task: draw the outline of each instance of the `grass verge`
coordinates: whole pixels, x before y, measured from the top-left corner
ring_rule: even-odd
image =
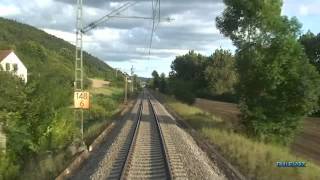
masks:
[[[212,114],[203,111],[198,108],[182,103],[171,97],[158,94],[165,102],[167,106],[171,108],[189,124],[201,134],[204,138],[208,138],[211,142],[218,146],[222,155],[234,165],[249,179],[259,179],[266,180],[275,179],[280,180],[284,179],[311,180],[316,180],[320,179],[320,167],[302,158],[292,154],[287,147],[259,142],[249,138],[244,134],[238,132],[232,123],[216,117]],[[307,167],[301,168],[277,168],[275,163],[279,161],[305,161]]]
[[[49,142],[45,142],[44,151],[33,158],[28,163],[24,165],[25,167],[17,179],[54,179],[75,157],[72,152],[74,149],[71,144],[74,138],[80,137],[80,122],[74,122],[73,109],[69,107],[63,108],[57,112],[52,124],[51,131],[51,137]],[[103,87],[99,88],[94,88],[88,89],[91,95],[90,100],[90,110],[85,112],[84,117],[84,140],[87,145],[92,143],[97,136],[111,123],[113,118],[121,111],[123,98],[123,89],[116,87]]]
[[[120,112],[122,108],[121,104],[123,99],[123,89],[115,87],[105,87],[101,88],[90,89],[91,97],[92,102],[90,111],[86,113],[86,120],[84,123],[84,137],[87,144],[91,144],[96,137],[104,130],[106,126],[110,124],[114,116]]]

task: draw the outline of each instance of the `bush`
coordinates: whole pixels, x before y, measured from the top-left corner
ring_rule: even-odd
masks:
[[[193,104],[195,102],[195,98],[196,98],[194,94],[191,92],[187,90],[177,89],[178,90],[174,91],[174,94],[176,98],[180,100],[189,104]]]
[[[197,97],[206,99],[220,101],[232,103],[236,103],[236,105],[239,101],[239,98],[237,94],[230,93],[226,93],[219,95],[214,95],[209,92],[205,90],[199,90],[201,91],[197,91]]]
[[[0,180],[16,179],[18,177],[19,167],[18,165],[14,164],[12,160],[4,154],[5,153],[0,152]]]
[[[73,110],[68,108],[64,108],[59,111],[53,119],[50,131],[50,138],[51,144],[50,149],[54,149],[59,150],[63,148],[67,145],[70,144],[76,135],[77,130],[78,130],[74,121],[73,112],[72,113]]]
[[[99,105],[95,105],[95,104],[91,106],[90,113],[90,120],[92,120],[97,121],[105,119],[105,118],[107,115],[106,109],[103,106]]]
[[[320,77],[313,66],[308,63],[301,47],[294,39],[285,37],[278,37],[277,39],[273,39],[272,46],[264,49],[256,48],[256,56],[262,53],[264,58],[258,58],[249,60],[246,58],[253,56],[247,52],[239,53],[238,63],[240,78],[240,85],[239,92],[241,95],[240,103],[241,111],[243,115],[244,123],[248,129],[248,133],[256,137],[269,141],[273,141],[286,144],[290,143],[295,133],[299,128],[301,120],[312,111],[316,109],[320,90]]]
[[[170,85],[172,88],[172,92],[176,98],[180,100],[189,104],[193,104],[195,101],[196,96],[195,95],[193,91],[192,93],[192,88],[193,84],[192,83],[180,80],[173,80]]]

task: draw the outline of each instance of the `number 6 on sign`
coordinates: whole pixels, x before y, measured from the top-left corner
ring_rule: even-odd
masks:
[[[74,92],[74,108],[81,109],[89,109],[89,98],[90,100],[89,92]]]

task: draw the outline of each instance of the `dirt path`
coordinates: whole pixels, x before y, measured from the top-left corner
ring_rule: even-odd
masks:
[[[92,88],[99,88],[104,87],[109,85],[110,83],[111,82],[97,79],[90,79],[92,83]]]
[[[298,135],[295,139],[293,145],[292,143],[291,149],[296,153],[306,158],[311,160],[320,165],[320,118],[306,118],[303,124],[303,129],[302,133]],[[197,98],[194,105],[199,108],[205,111],[212,113],[221,118],[227,120],[231,121],[234,123],[238,123],[239,119],[240,112],[237,104],[221,102]]]

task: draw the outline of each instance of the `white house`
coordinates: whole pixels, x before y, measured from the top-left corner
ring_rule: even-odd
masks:
[[[2,66],[2,70],[7,71],[9,71],[20,77],[24,80],[25,83],[27,83],[27,69],[20,59],[17,57],[13,50],[0,50],[0,66]]]

